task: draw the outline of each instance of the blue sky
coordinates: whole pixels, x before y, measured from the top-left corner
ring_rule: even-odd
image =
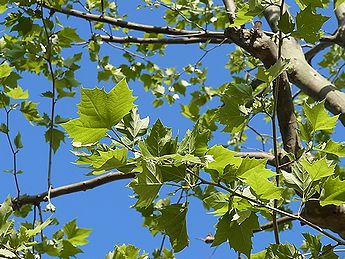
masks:
[[[62,225],[76,217],[79,227],[93,228],[89,239],[90,243],[82,248],[85,253],[76,258],[103,258],[106,253],[111,250],[115,244],[130,243],[146,251],[150,252],[159,247],[161,242],[162,236],[152,237],[148,230],[142,227],[142,218],[135,210],[128,208],[136,201],[131,198],[132,192],[127,186],[129,180],[122,180],[105,185],[93,190],[72,194],[54,199],[53,203],[57,209],[54,215]],[[46,178],[48,155],[48,146],[44,141],[44,129],[32,126],[24,120],[19,112],[14,112],[11,116],[11,123],[13,128],[12,137],[20,129],[24,146],[18,156],[18,165],[24,172],[19,178],[22,193],[32,194],[46,191],[47,182]],[[226,244],[221,245],[216,251],[196,238],[203,237],[210,232],[214,232],[215,217],[204,210],[200,201],[191,198],[187,221],[190,240],[189,247],[177,254],[177,258],[230,258],[235,255]],[[140,82],[132,82],[128,84],[138,98],[135,102],[138,106],[141,117],[149,116],[151,124],[159,117],[166,126],[173,128],[174,135],[183,137],[186,130],[192,128],[192,123],[180,114],[179,103],[187,102],[188,98],[181,98],[180,102],[170,106],[166,105],[156,109],[152,106],[153,97],[151,93],[144,91]],[[56,187],[89,178],[83,175],[88,171],[79,168],[73,164],[75,157],[70,151],[72,142],[68,138],[66,143],[62,145],[54,157],[53,164],[53,186]],[[231,80],[229,72],[223,67],[227,61],[227,54],[234,46],[224,45],[208,54],[202,62],[208,66],[208,85],[216,87]],[[168,46],[166,57],[154,57],[154,61],[163,66],[175,66],[181,71],[183,66],[195,63],[203,53],[194,45]],[[45,111],[49,110],[50,105],[45,98],[40,97],[40,93],[50,89],[51,85],[47,80],[26,73],[20,84],[24,89],[28,89],[32,100],[40,103],[39,109]],[[164,24],[160,17],[161,13],[140,10],[132,12],[137,1],[119,1],[120,12],[129,14],[128,20],[142,23],[155,24]],[[110,83],[97,83],[96,64],[87,61],[87,54],[81,47],[77,47],[76,52],[81,51],[85,53],[77,78],[81,81],[83,87],[105,86],[108,90],[114,85]],[[77,94],[76,98],[59,101],[57,105],[57,113],[67,117],[76,118],[76,105],[81,97]],[[4,200],[7,195],[15,196],[15,190],[12,175],[1,172],[0,177],[1,188],[0,193],[0,199]],[[12,161],[5,137],[1,134],[0,141],[2,146],[0,158],[1,169],[10,169]],[[269,242],[274,242],[272,232],[255,234],[254,240],[254,252],[260,251]],[[123,52],[104,46],[102,53],[111,56],[114,65],[119,65],[123,60],[121,56]],[[301,244],[302,236],[291,231],[281,233],[282,242],[288,241],[297,245]],[[78,30],[87,39],[88,35],[88,23],[70,17],[72,25],[78,24]],[[210,144],[224,144],[227,140],[227,135],[223,133],[218,133]],[[248,132],[250,141],[245,145],[254,148],[261,148],[253,133]],[[269,133],[270,125],[258,119],[253,125],[258,126],[259,130]],[[300,227],[298,223],[293,223],[298,231],[302,228],[303,233],[311,230],[306,227]],[[4,121],[4,113],[0,112],[0,120]],[[48,218],[49,213],[43,215]]]

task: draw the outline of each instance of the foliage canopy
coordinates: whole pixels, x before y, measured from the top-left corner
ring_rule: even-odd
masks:
[[[345,1],[313,0],[280,1],[276,0],[225,0],[221,1],[201,0],[144,0],[133,3],[104,0],[60,0],[56,1],[18,0],[1,0],[0,76],[1,146],[9,151],[10,158],[2,170],[13,175],[15,190],[0,206],[0,258],[40,258],[44,255],[62,258],[77,257],[92,230],[79,227],[74,219],[62,226],[54,216],[55,208],[53,198],[80,191],[90,189],[122,179],[132,179],[127,186],[133,190],[134,208],[143,218],[145,227],[154,235],[163,235],[163,241],[149,254],[130,244],[117,245],[106,255],[107,259],[130,258],[172,258],[189,245],[187,216],[197,198],[217,219],[213,234],[209,234],[204,241],[214,247],[226,243],[242,257],[253,258],[338,258],[338,249],[345,245],[345,190],[344,157],[345,96],[344,91]],[[20,157],[25,143],[26,131],[21,129],[27,120],[38,132],[44,132],[44,138],[49,146],[46,192],[29,195],[22,193],[21,170]],[[138,82],[153,95],[153,107],[172,105],[194,125],[179,137],[159,119],[153,122],[141,116],[132,89]],[[88,169],[85,181],[53,188],[53,163],[57,152],[67,152],[66,148],[73,151],[76,166]],[[195,44],[195,48],[202,53],[197,61],[182,67],[161,65],[158,56],[163,60],[170,50],[168,45]],[[229,56],[223,65],[230,74],[219,86],[209,80],[206,56],[211,56],[216,49],[222,49]],[[304,244],[280,243],[280,232],[293,228],[293,219],[317,231],[317,235],[303,233]],[[271,230],[276,243],[267,245],[261,252],[253,254],[253,235],[264,230]],[[156,15],[151,24],[133,22],[120,8],[127,5],[139,14]],[[80,99],[76,118],[69,118],[58,108],[66,106],[70,98],[76,99],[76,92]],[[77,74],[92,63],[94,69],[87,74],[97,80],[99,85],[112,85],[110,90],[90,85]],[[109,50],[121,51],[123,59],[113,61]],[[38,90],[26,83],[33,79],[45,88]],[[222,136],[222,143],[213,143],[216,136]],[[175,62],[183,57],[174,51]],[[250,145],[261,148],[248,152]],[[44,103],[36,103],[38,95]],[[164,247],[166,237],[171,243]],[[44,214],[40,206],[45,203]]]

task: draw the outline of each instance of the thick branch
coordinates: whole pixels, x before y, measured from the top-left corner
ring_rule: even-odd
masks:
[[[167,27],[162,27],[143,24],[125,21],[118,19],[112,17],[99,15],[83,12],[73,9],[63,8],[59,9],[46,5],[43,7],[55,12],[62,13],[68,15],[84,19],[90,21],[102,22],[108,24],[134,30],[139,31],[150,33],[154,33],[172,35],[182,35],[194,37],[195,36],[199,37],[212,38],[219,38],[223,39],[224,37],[222,32],[201,31],[187,30],[182,30],[165,26]]]
[[[92,179],[80,182],[51,189],[50,198],[53,198],[64,195],[77,192],[84,191],[115,181],[123,179],[129,179],[134,178],[136,173],[130,173],[113,172],[103,175],[99,176]],[[18,202],[18,198],[13,200],[14,204],[19,207],[28,204],[38,204],[43,201],[46,201],[48,193],[44,192],[36,195],[25,196],[25,195],[21,196]]]
[[[229,20],[231,24],[233,23],[235,19],[236,7],[234,0],[222,0],[225,7],[226,12]]]
[[[147,38],[125,37],[120,37],[108,36],[100,35],[101,40],[105,42],[124,43],[129,43],[150,44],[184,44],[205,43],[205,42],[217,44],[224,43],[231,43],[231,41],[229,40],[224,41],[224,39],[218,38],[212,38],[192,37],[170,38]]]
[[[333,44],[332,42],[327,41],[323,41],[318,44],[314,46],[307,51],[305,53],[305,58],[310,65],[311,63],[311,62],[315,55],[316,55],[320,52]]]

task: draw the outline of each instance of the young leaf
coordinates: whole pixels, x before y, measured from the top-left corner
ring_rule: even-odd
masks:
[[[123,134],[129,139],[132,141],[136,140],[139,137],[145,135],[148,127],[149,121],[149,117],[143,118],[145,119],[140,119],[139,112],[138,114],[138,110],[135,106],[129,114],[128,114],[116,125],[116,129]]]
[[[206,169],[214,170],[218,172],[219,175],[222,175],[224,170],[227,165],[239,165],[241,162],[241,158],[235,157],[236,153],[236,152],[230,150],[218,145],[211,147],[207,153],[207,155],[212,156],[212,157],[214,161],[207,164]]]
[[[169,236],[170,242],[174,250],[174,252],[178,252],[185,248],[189,244],[187,232],[186,221],[187,208],[186,204],[174,204],[163,207],[161,210],[161,215],[158,219],[158,225],[159,229]]]
[[[59,31],[57,35],[58,35],[59,45],[62,47],[71,47],[71,43],[76,42],[81,42],[83,41],[77,33],[75,28],[71,28],[67,27]]]
[[[321,206],[330,205],[340,205],[345,203],[345,181],[340,181],[339,177],[333,178],[329,177],[324,184],[322,192],[320,198],[320,202]]]
[[[237,221],[233,220],[231,215],[227,214],[220,218],[216,226],[215,238],[211,246],[217,246],[224,242],[228,241],[231,248],[248,256],[249,256],[252,248],[252,244],[253,230],[260,229],[257,216],[252,212],[251,215],[240,224]]]
[[[64,132],[63,132],[59,130],[54,128],[52,129],[49,128],[45,133],[45,140],[48,144],[52,138],[52,148],[54,152],[55,153],[59,147],[61,142],[64,142],[65,136]]]
[[[288,69],[290,64],[290,60],[286,59],[279,59],[274,65],[267,69],[266,70],[260,67],[257,74],[257,78],[264,82],[269,83],[273,82],[274,78],[275,79],[282,73]]]
[[[263,177],[260,173],[261,172],[254,172],[250,174],[251,175],[246,176],[245,181],[251,188],[260,199],[268,199],[266,200],[274,199],[278,199],[282,197],[282,188],[278,187],[272,182]]]
[[[224,131],[234,133],[239,132],[242,128],[248,117],[248,114],[243,113],[243,110],[240,109],[240,106],[244,104],[249,100],[253,98],[252,93],[252,87],[247,84],[238,84],[234,85],[230,85],[225,92],[221,97],[221,101],[225,104],[220,107],[217,113],[218,118],[221,124],[226,125]]]
[[[20,132],[18,132],[14,139],[14,143],[17,149],[23,148],[23,145],[21,140],[21,136]]]
[[[290,15],[289,12],[285,12],[282,16],[278,23],[278,27],[282,32],[286,34],[291,33],[294,29],[295,24],[291,21]]]
[[[200,157],[206,154],[208,147],[208,141],[210,137],[210,131],[205,129],[198,124],[200,123],[197,123],[194,127],[192,131],[187,131],[185,136],[181,142],[180,141],[179,146],[177,152],[180,154],[193,154]]]
[[[150,206],[152,202],[156,197],[162,185],[162,178],[160,170],[155,165],[153,162],[143,162],[142,167],[143,167],[143,171],[137,175],[137,176],[129,185],[138,195],[138,200],[134,206],[138,208]]]
[[[13,99],[27,99],[29,97],[28,90],[24,91],[23,90],[20,86],[16,86],[18,87],[12,89],[12,87],[7,93],[6,91],[6,95],[12,98]]]
[[[0,65],[0,79],[3,78],[7,77],[11,74],[13,67],[12,67],[7,63],[6,62],[1,64]]]
[[[102,89],[97,88],[91,89],[86,89],[82,88],[81,93],[81,102],[78,106],[78,112],[81,116],[79,118],[71,120],[65,123],[61,124],[72,138],[74,139],[74,142],[79,142],[82,144],[91,144],[96,142],[106,135],[104,134],[108,131],[122,119],[134,106],[133,102],[135,99],[132,95],[125,80],[121,80],[108,94]]]
[[[151,155],[156,156],[161,156],[169,154],[175,153],[176,149],[177,141],[174,139],[172,139],[172,130],[167,128],[163,125],[159,119],[158,119],[152,127],[152,128],[149,135],[146,139],[145,142],[147,149],[150,153]]]
[[[320,31],[322,26],[329,18],[330,17],[323,16],[319,14],[315,13],[311,6],[309,4],[309,6],[300,12],[296,15],[296,19],[297,31],[296,36],[297,36],[304,39],[305,41],[310,43],[314,43],[320,39],[321,35]]]
[[[324,101],[320,102],[319,102],[312,106],[307,105],[306,103],[304,107],[304,112],[308,120],[311,124],[314,132],[318,130],[324,130],[332,132],[335,126],[338,119],[339,115],[333,116],[329,116],[328,112],[326,111],[324,107]]]
[[[127,259],[125,258],[132,259],[148,259],[148,255],[145,253],[139,256],[140,249],[132,245],[126,245],[124,244],[120,246],[118,245],[116,245],[113,251],[109,252],[106,256],[106,259]]]
[[[329,165],[325,157],[321,159],[317,160],[310,163],[305,159],[301,159],[301,164],[303,167],[307,172],[313,181],[315,181],[319,180],[323,178],[334,174],[335,166],[336,165]]]
[[[345,157],[345,145],[342,141],[342,143],[336,142],[330,139],[326,144],[324,143],[320,144],[316,149],[323,152],[335,155],[341,158],[344,157]]]
[[[298,250],[295,246],[288,243],[286,244],[272,244],[267,248],[266,257],[264,258],[270,258],[274,259],[287,258],[301,259],[305,259],[305,258]]]
[[[30,229],[26,231],[26,233],[29,240],[30,238],[35,236],[39,233],[46,227],[54,221],[54,219],[52,218],[48,218],[48,219],[44,221],[44,222],[37,226],[33,229]]]
[[[37,104],[30,101],[26,101],[26,100],[21,103],[21,105],[20,110],[26,119],[30,122],[38,122],[42,120],[43,119],[39,114],[37,108],[36,109]]]
[[[215,211],[212,213],[218,216],[222,216],[228,212],[230,208],[229,207],[229,195],[221,192],[215,192],[210,195],[204,198],[203,201],[205,203],[206,207],[211,208]]]
[[[115,169],[122,171],[126,169],[127,161],[127,156],[128,150],[125,148],[115,148],[117,149],[105,151],[97,150],[92,153],[93,154],[87,155],[83,155],[79,156],[79,158],[76,163],[79,164],[90,164],[89,168],[94,170],[89,174],[96,175],[101,174],[107,171]]]
[[[63,230],[66,235],[69,242],[74,245],[84,245],[88,243],[88,240],[85,239],[90,235],[91,231],[91,229],[81,228],[77,227],[75,218],[74,220],[71,221],[65,224],[65,225],[63,228]]]

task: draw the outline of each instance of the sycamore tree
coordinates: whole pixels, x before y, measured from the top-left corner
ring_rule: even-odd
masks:
[[[133,192],[133,207],[143,218],[144,226],[154,235],[163,235],[163,240],[156,250],[145,252],[130,244],[115,244],[105,258],[174,258],[189,245],[187,216],[192,202],[201,201],[207,213],[211,212],[218,219],[213,232],[205,236],[204,242],[214,247],[226,243],[242,258],[336,258],[345,243],[345,177],[343,164],[345,155],[344,133],[345,117],[344,71],[345,23],[345,0],[312,0],[282,1],[276,0],[174,0],[111,1],[107,0],[0,0],[1,26],[0,50],[1,152],[10,154],[0,169],[14,176],[0,183],[2,187],[13,186],[13,190],[2,202],[0,209],[0,258],[78,257],[86,243],[91,230],[73,220],[61,226],[55,215],[54,198],[60,196],[69,199],[68,194],[87,190],[124,179]],[[191,121],[194,126],[178,136],[160,120],[152,121],[142,116],[136,103],[141,97],[132,94],[132,85],[139,85],[154,96],[152,107],[175,105],[176,110]],[[35,185],[35,180],[22,182],[22,175],[31,173],[22,170],[21,156],[25,154],[25,137],[47,142],[47,156],[37,162],[43,165],[37,177],[46,181],[46,186]],[[82,181],[58,186],[54,181],[54,159],[60,153],[73,151],[75,165],[85,175]],[[163,66],[164,58],[175,44],[173,60],[186,59],[178,52],[189,44],[203,54],[183,66]],[[303,235],[304,243],[281,243],[281,232],[293,228],[292,221],[308,226],[307,231],[295,235]],[[267,243],[261,252],[252,254],[252,237],[268,230],[274,238],[274,243]],[[208,70],[212,65],[230,72],[216,84],[208,79]],[[69,119],[59,108],[67,105],[71,98],[78,99],[78,114]],[[217,50],[224,49],[228,61],[209,64],[205,60]],[[94,68],[85,73],[98,81],[98,86],[90,85],[87,78],[78,78],[78,73],[86,67],[85,62],[93,63]],[[260,147],[253,151],[248,136],[255,133]],[[24,194],[25,186],[34,184],[36,193]],[[29,122],[36,133],[27,133],[23,128]],[[268,127],[269,133],[261,133],[260,123]],[[112,60],[111,55],[117,51],[122,59]],[[220,134],[223,138],[215,144],[213,138]],[[137,12],[135,18],[123,12]],[[101,88],[105,84],[112,84],[110,89]],[[35,95],[40,96],[40,104],[36,103]],[[37,90],[38,81],[43,86]]]

